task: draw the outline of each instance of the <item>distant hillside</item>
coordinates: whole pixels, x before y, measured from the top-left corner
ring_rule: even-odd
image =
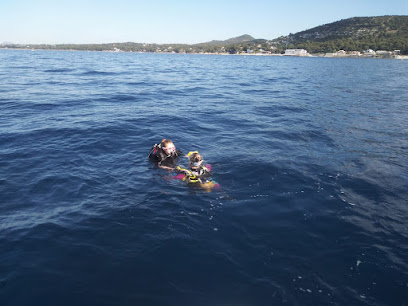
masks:
[[[273,40],[277,45],[294,48],[303,48],[313,53],[324,52],[332,52],[341,49],[348,51],[356,50],[361,51],[369,49],[378,50],[401,50],[402,53],[408,54],[408,16],[383,16],[379,17],[358,17],[346,19],[324,25]]]
[[[231,38],[223,41],[217,40],[215,40],[208,42],[196,44],[199,45],[206,45],[219,46],[223,46],[227,45],[243,43],[255,40],[256,39],[247,34],[237,37],[233,38]]]

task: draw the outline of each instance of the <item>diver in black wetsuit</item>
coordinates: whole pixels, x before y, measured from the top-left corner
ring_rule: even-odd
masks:
[[[183,153],[179,150],[177,150],[174,144],[171,140],[167,139],[163,139],[159,145],[155,144],[149,154],[149,158],[154,162],[156,162],[159,167],[164,169],[173,170],[175,165],[176,159]]]

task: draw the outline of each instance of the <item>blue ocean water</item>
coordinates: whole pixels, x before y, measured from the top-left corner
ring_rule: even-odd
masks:
[[[239,305],[408,305],[408,107],[408,62],[394,60],[155,54],[0,50],[0,305]],[[213,177],[222,189],[207,192],[171,179],[171,172],[156,168],[147,158],[151,145],[169,137],[184,152],[197,149],[213,167]]]

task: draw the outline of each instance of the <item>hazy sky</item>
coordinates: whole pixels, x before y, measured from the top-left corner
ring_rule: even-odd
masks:
[[[183,0],[147,0],[143,1],[133,0],[0,0],[0,42],[29,43],[103,43],[112,42],[181,43],[195,43],[213,40],[223,40],[245,34],[249,34],[256,38],[271,39],[342,19],[353,17],[392,15],[408,15],[408,0],[290,0],[286,1],[264,0],[205,1]]]

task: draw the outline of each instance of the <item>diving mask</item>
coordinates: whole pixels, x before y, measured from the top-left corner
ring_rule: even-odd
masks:
[[[192,166],[197,167],[199,167],[201,165],[202,161],[197,161],[199,162],[190,162]]]
[[[163,147],[162,149],[169,155],[171,155],[175,153],[176,152],[176,148],[173,146],[169,147]]]

